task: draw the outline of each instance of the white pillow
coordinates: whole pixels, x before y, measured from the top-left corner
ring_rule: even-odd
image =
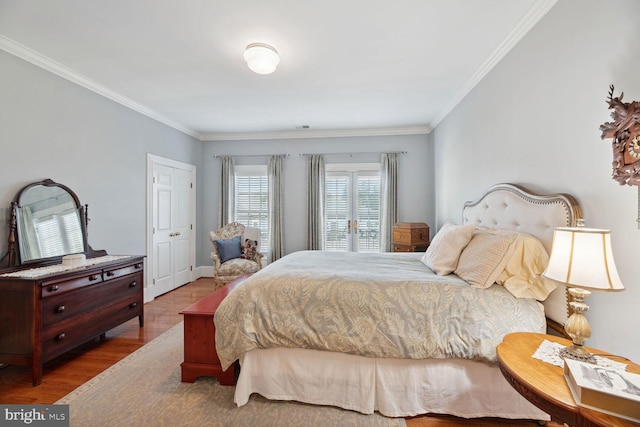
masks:
[[[544,301],[553,290],[558,286],[558,282],[553,281],[542,277],[541,275],[544,271],[549,261],[549,255],[541,242],[533,236],[524,233],[520,233],[514,243],[515,250],[506,264],[504,269],[498,278],[497,283],[502,285],[511,293],[518,298],[534,298],[540,301]]]
[[[518,233],[514,231],[488,229],[478,228],[473,235],[469,243],[464,249],[460,255],[458,265],[454,271],[459,277],[468,282],[474,287],[481,288],[487,288],[494,284],[504,269],[514,250],[513,244],[517,237]]]
[[[457,225],[450,222],[446,222],[434,237],[422,258],[422,262],[439,275],[446,275],[451,273],[456,269],[461,252],[467,245],[471,239],[475,230],[475,225]]]

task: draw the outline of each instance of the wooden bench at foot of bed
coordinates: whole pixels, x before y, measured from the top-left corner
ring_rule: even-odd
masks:
[[[218,289],[180,312],[184,317],[184,360],[181,366],[182,382],[194,382],[199,376],[209,376],[218,379],[221,385],[235,385],[236,364],[231,365],[227,370],[223,372],[215,347],[215,327],[213,319],[215,312],[219,305],[230,292],[250,275],[244,275]]]

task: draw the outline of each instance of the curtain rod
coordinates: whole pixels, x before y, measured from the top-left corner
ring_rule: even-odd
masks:
[[[405,154],[409,153],[407,151],[391,152],[386,152],[383,151],[379,152],[357,152],[325,153],[300,153],[299,156],[322,155],[345,155],[352,156],[356,154],[364,155],[369,154]]]
[[[213,155],[213,158],[228,157],[267,157],[280,155],[285,157],[289,157],[291,155],[289,154],[240,154],[236,155]]]

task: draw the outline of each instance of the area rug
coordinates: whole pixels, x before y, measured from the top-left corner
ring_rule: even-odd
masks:
[[[252,395],[248,404],[238,408],[233,401],[234,387],[221,385],[213,378],[201,377],[193,383],[181,383],[180,363],[183,359],[183,324],[180,323],[58,401],[57,404],[69,404],[71,426],[83,427],[118,426],[168,426],[172,427],[191,426],[212,426],[216,427],[249,426],[253,427],[272,426],[326,426],[407,427],[404,419],[387,418],[379,414],[367,415],[332,407],[311,405],[295,402],[271,401],[256,394]]]

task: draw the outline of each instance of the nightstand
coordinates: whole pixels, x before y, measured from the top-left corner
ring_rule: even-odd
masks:
[[[393,252],[422,252],[426,251],[430,243],[429,238],[429,226],[425,223],[398,223],[393,227],[392,238]]]
[[[564,377],[562,368],[531,357],[544,340],[570,345],[570,340],[550,335],[520,332],[506,335],[503,341],[497,348],[497,354],[500,369],[507,381],[524,397],[532,403],[550,415],[553,421],[564,423],[572,427],[613,426],[633,426],[638,424],[593,410],[578,406],[574,400]],[[619,361],[615,356],[599,350],[586,347],[588,352]],[[640,365],[625,360],[629,372],[640,373]]]

